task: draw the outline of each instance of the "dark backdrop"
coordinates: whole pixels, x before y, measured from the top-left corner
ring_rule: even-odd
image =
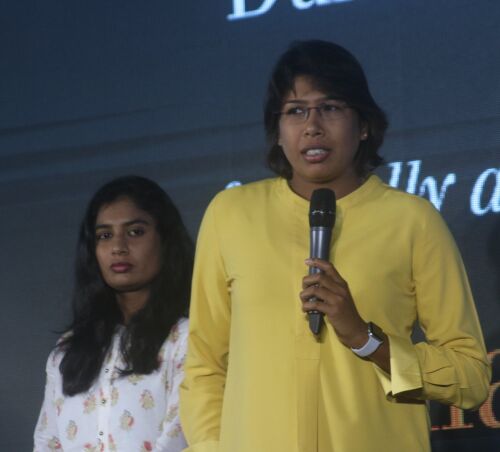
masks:
[[[270,175],[264,164],[265,147],[261,119],[262,98],[272,63],[292,39],[312,38],[332,39],[352,50],[365,67],[374,96],[389,114],[391,126],[382,152],[389,163],[379,174],[395,186],[431,198],[449,223],[465,259],[494,368],[490,401],[478,413],[434,406],[432,412],[434,451],[497,450],[500,433],[499,371],[500,330],[500,3],[496,0],[292,0],[224,0],[202,2],[198,0],[99,1],[3,0],[0,6],[0,141],[1,277],[2,313],[0,317],[1,361],[0,450],[27,451],[42,399],[45,359],[57,336],[52,332],[63,327],[67,320],[76,232],[87,199],[98,186],[114,176],[132,172],[156,179],[177,202],[194,237],[207,202],[230,181],[246,182]],[[229,21],[228,16],[242,15],[244,6],[247,17]]]

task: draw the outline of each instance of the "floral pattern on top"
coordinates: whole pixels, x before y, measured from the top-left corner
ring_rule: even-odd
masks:
[[[34,435],[34,452],[56,451],[61,452],[75,451],[96,452],[105,451],[136,452],[148,451],[159,452],[179,452],[187,447],[180,425],[178,402],[178,388],[183,378],[183,366],[187,347],[188,319],[181,319],[172,329],[168,337],[162,346],[158,358],[160,365],[157,370],[148,375],[131,375],[120,378],[118,370],[125,367],[119,348],[122,329],[118,329],[113,338],[113,342],[97,380],[87,392],[67,398],[62,392],[62,377],[59,371],[59,365],[65,353],[57,349],[52,352],[47,361],[47,378],[44,400]]]
[[[145,409],[151,409],[153,408],[155,403],[154,398],[152,394],[149,390],[145,390],[142,394],[140,400],[141,406]]]
[[[70,420],[66,428],[67,439],[70,440],[74,440],[76,436],[78,429],[77,424],[74,422],[76,421]]]

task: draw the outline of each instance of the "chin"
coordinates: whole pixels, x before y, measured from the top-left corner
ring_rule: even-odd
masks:
[[[334,182],[337,178],[336,177],[331,175],[332,174],[323,175],[325,174],[318,174],[320,175],[315,175],[309,178],[308,182],[313,184],[324,185]]]
[[[142,289],[144,286],[141,284],[136,283],[132,281],[131,282],[127,282],[119,281],[121,282],[111,281],[106,281],[107,285],[114,291],[117,293],[121,293],[134,292]]]

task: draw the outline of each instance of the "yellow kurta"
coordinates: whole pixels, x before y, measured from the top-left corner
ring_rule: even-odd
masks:
[[[337,201],[337,217],[333,234],[330,259],[349,286],[356,305],[363,319],[377,323],[389,337],[391,357],[391,377],[373,363],[361,359],[340,343],[328,321],[319,341],[311,334],[299,297],[303,277],[308,270],[303,260],[309,256],[308,202],[293,193],[284,179],[271,179],[224,191],[215,197],[205,214],[198,239],[190,319],[190,332],[184,382],[181,388],[181,420],[189,445],[188,452],[421,452],[429,450],[429,421],[425,402],[397,402],[394,397],[410,391],[421,400],[432,399],[466,408],[475,407],[487,397],[490,372],[478,319],[462,262],[453,240],[441,217],[427,201],[385,186],[377,176],[371,176],[359,189]],[[417,318],[426,335],[427,343],[413,344],[410,338],[413,326]]]

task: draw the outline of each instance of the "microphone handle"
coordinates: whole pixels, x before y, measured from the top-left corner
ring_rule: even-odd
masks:
[[[332,228],[324,227],[315,227],[310,228],[310,257],[325,260],[329,260],[329,252],[332,232]],[[323,314],[316,310],[308,311],[308,319],[311,332],[316,335],[320,333],[323,321]],[[309,267],[309,274],[321,273],[320,269],[313,267]],[[310,301],[316,301],[316,297],[311,297]]]

